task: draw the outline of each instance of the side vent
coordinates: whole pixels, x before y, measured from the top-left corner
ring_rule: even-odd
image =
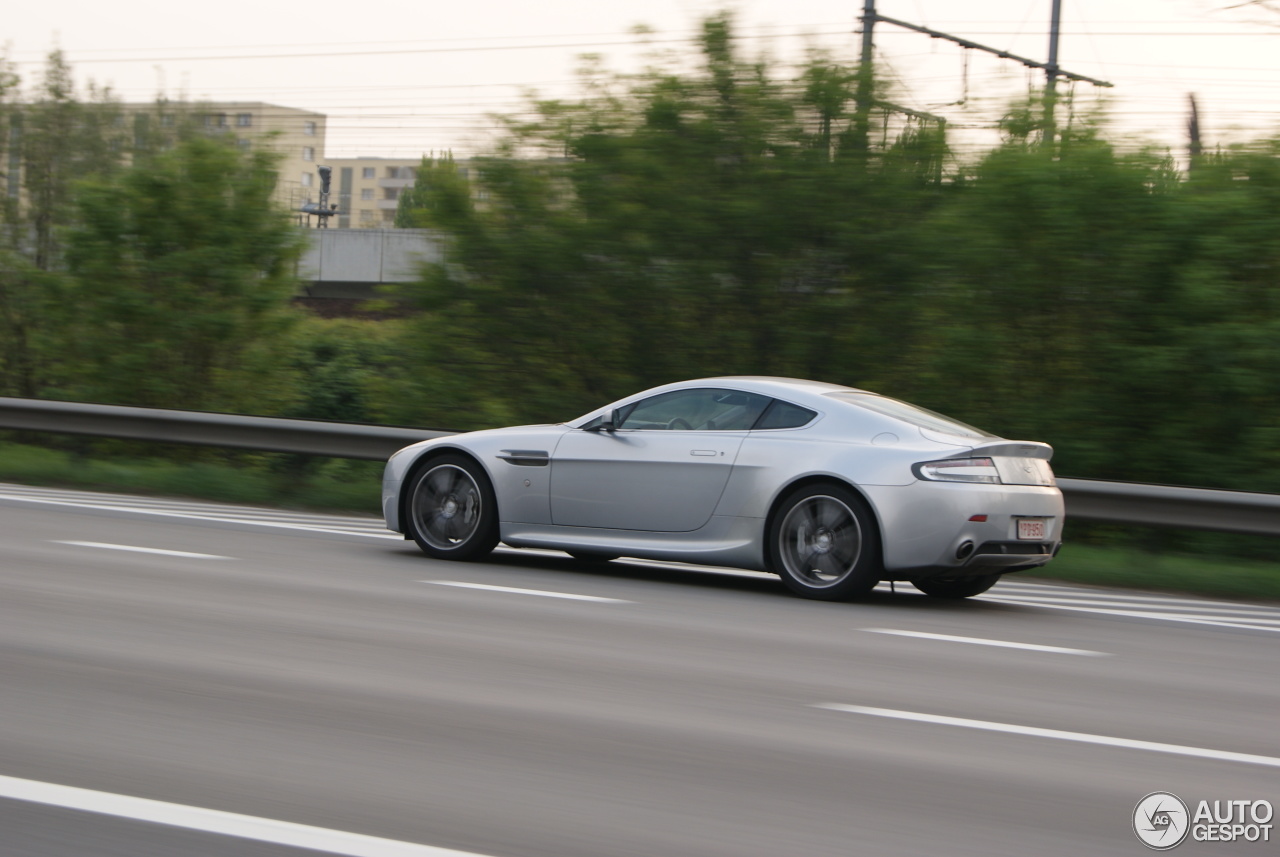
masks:
[[[498,458],[516,466],[547,466],[549,462],[549,453],[544,450],[502,450]]]

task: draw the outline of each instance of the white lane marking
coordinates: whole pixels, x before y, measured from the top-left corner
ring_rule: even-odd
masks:
[[[1221,607],[1206,603],[1202,605],[1190,603],[1190,611],[1188,605],[1170,601],[1147,601],[1141,602],[1114,598],[1092,597],[1082,598],[1078,597],[1064,598],[1041,594],[1001,593],[983,598],[1032,603],[1042,602],[1087,607],[1107,607],[1119,609],[1129,609],[1150,610],[1165,607],[1174,612],[1169,615],[1194,615],[1227,620],[1244,619],[1266,623],[1280,624],[1280,611],[1262,607]]]
[[[1126,590],[1112,590],[1101,587],[1075,587],[1052,584],[1035,584],[1001,581],[996,589],[991,590],[992,594],[1018,596],[1072,598],[1102,598],[1130,602],[1148,602],[1162,604],[1179,603],[1198,607],[1220,609],[1275,610],[1274,606],[1236,602],[1230,602],[1201,597],[1187,597],[1158,593],[1144,594]]]
[[[74,546],[161,555],[185,558],[220,560],[231,560],[231,557],[190,552],[143,547],[84,541],[52,540],[54,543]]]
[[[265,527],[358,536],[373,538],[402,540],[402,535],[387,533],[364,532],[315,526],[258,520],[218,515],[205,515],[112,505],[73,502],[0,494],[0,500],[13,500],[30,503],[108,511],[119,511],[160,517],[242,524]]]
[[[205,832],[353,857],[485,857],[478,854],[251,816],[4,776],[0,776],[0,797],[119,817]]]
[[[453,581],[423,580],[418,582],[446,586],[525,595],[584,601],[610,603],[634,603],[622,599],[538,590]]]
[[[1081,649],[1015,642],[904,630],[879,628],[862,628],[865,632],[958,643],[1017,649],[1049,653],[1096,657],[1108,657],[1110,653]]]
[[[1280,758],[1251,754],[1075,732],[906,711],[833,703],[820,703],[813,706],[821,709],[886,718],[960,727],[988,731],[1131,749],[1135,749],[1200,758],[1276,767],[1280,767]]]
[[[1078,607],[1055,603],[1046,603],[991,597],[983,600],[1020,606],[1071,611],[1134,618],[1145,618],[1204,625],[1226,628],[1280,632],[1280,627],[1273,627],[1228,619],[1214,619],[1198,616],[1130,610]]]

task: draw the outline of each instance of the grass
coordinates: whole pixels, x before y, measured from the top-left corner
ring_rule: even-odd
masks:
[[[379,514],[382,463],[341,459],[314,459],[305,466],[291,466],[291,457],[279,455],[244,455],[237,462],[78,455],[67,451],[23,444],[0,442],[0,480],[33,485],[88,488],[122,492],[205,499],[236,503],[308,509]]]
[[[1184,593],[1242,600],[1280,600],[1280,563],[1223,556],[1209,556],[1174,553],[1155,553],[1133,548],[1076,544],[1067,542],[1057,558],[1042,570],[1027,572],[1028,576],[1076,583]]]
[[[294,508],[378,514],[382,463],[335,459],[316,459],[301,468],[290,457],[275,455],[239,455],[236,462],[199,460],[185,462],[159,458],[77,455],[67,451],[0,441],[0,480],[33,485],[64,486]],[[1237,558],[1221,554],[1158,553],[1130,547],[1068,542],[1058,557],[1044,569],[1027,576],[1077,583],[1185,593],[1236,599],[1280,601],[1280,563]]]

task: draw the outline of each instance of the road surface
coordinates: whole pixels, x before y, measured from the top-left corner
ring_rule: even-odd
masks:
[[[1280,608],[1009,580],[978,599],[956,603],[932,601],[905,584],[850,605],[791,598],[774,577],[635,561],[583,564],[558,553],[500,550],[482,564],[434,562],[369,519],[0,485],[0,855],[366,855],[441,857],[454,851],[491,857],[775,857],[783,855],[1140,855],[1148,852],[1131,829],[1134,807],[1145,794],[1167,790],[1186,802],[1280,799]],[[1275,835],[1269,843],[1184,841],[1177,855],[1278,853]]]

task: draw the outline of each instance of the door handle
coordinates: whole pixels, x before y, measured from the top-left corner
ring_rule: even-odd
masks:
[[[713,457],[717,455],[717,452],[714,450],[691,450],[691,455],[696,456],[704,456]]]

